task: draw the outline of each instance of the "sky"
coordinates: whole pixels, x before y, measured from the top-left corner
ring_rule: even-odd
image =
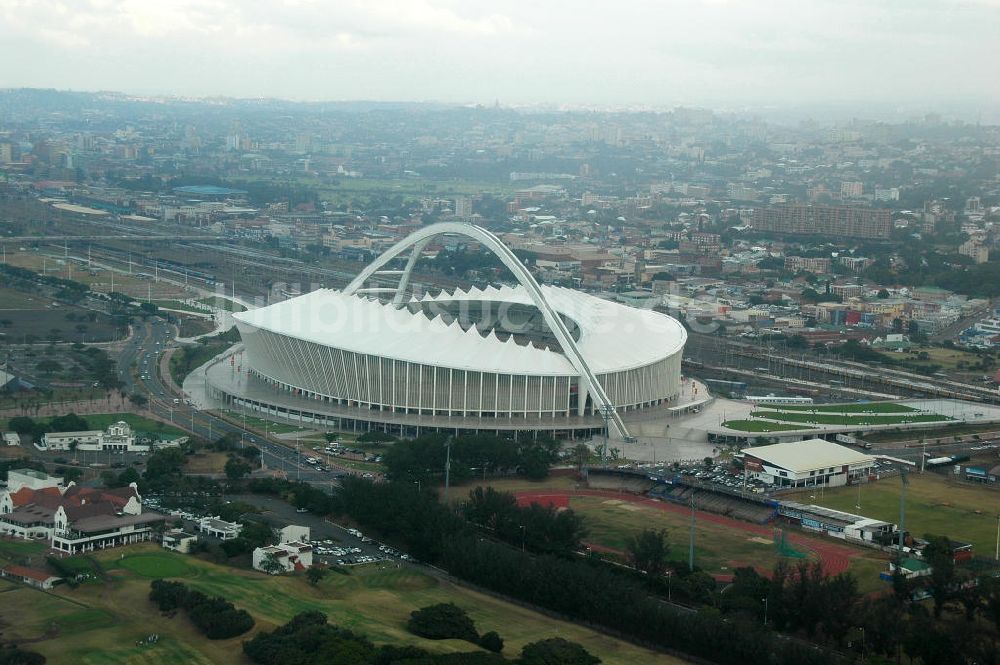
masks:
[[[1000,0],[167,0],[0,0],[0,87],[32,87],[188,96],[275,97],[302,100],[365,100],[605,107],[665,107],[680,104],[709,106],[851,104],[989,107],[1000,105]]]

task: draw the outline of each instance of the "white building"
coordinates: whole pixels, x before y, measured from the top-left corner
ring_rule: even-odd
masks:
[[[37,489],[24,485],[14,492],[5,492],[0,498],[0,534],[17,538],[47,540],[52,548],[70,554],[74,554],[130,544],[152,539],[158,524],[165,520],[165,515],[154,512],[143,512],[139,493],[134,482],[127,488],[105,489],[84,488],[71,483],[65,487],[51,485]]]
[[[221,540],[231,540],[238,537],[242,529],[242,525],[237,522],[229,522],[216,518],[211,517],[201,518],[198,524],[198,529],[200,532]]]
[[[748,473],[765,483],[788,487],[810,487],[822,485],[842,486],[868,476],[873,469],[875,458],[853,449],[821,439],[811,439],[743,449],[744,464]]]
[[[19,434],[15,432],[5,432],[2,434],[2,438],[4,445],[11,446],[19,446],[21,443]]]
[[[161,543],[163,548],[185,554],[190,553],[193,546],[197,543],[198,539],[197,535],[178,529],[171,529],[163,534]]]
[[[280,543],[286,543],[298,541],[303,542],[307,542],[311,540],[310,536],[311,532],[310,528],[306,526],[292,525],[287,525],[279,530]]]
[[[276,574],[267,563],[272,560],[280,566],[284,572],[289,572],[305,570],[312,566],[312,549],[310,545],[300,542],[290,542],[277,545],[257,548],[252,552],[253,569]]]
[[[44,472],[31,469],[10,469],[7,474],[7,493],[12,494],[17,493],[21,488],[26,487],[32,490],[38,490],[46,488],[61,488],[64,482],[64,477],[51,476]]]
[[[124,421],[119,421],[109,426],[104,432],[99,430],[71,432],[46,433],[37,447],[42,450],[116,451],[139,452],[146,452],[150,449],[149,445],[136,444],[136,438],[129,425]]]

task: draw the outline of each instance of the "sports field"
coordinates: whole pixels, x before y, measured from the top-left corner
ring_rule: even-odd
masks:
[[[627,538],[646,529],[666,529],[671,550],[670,559],[683,565],[687,562],[691,519],[690,508],[637,495],[597,490],[550,490],[536,489],[516,492],[521,504],[533,502],[571,508],[583,516],[588,533],[583,540],[596,549],[620,553],[624,551]],[[750,566],[767,575],[782,557],[774,543],[775,529],[769,525],[754,524],[707,512],[696,511],[695,530],[695,564],[719,579],[727,579],[737,567]],[[821,561],[826,574],[850,572],[857,577],[862,592],[881,590],[885,585],[878,580],[878,572],[886,567],[883,558],[870,550],[854,547],[832,540],[804,534],[787,528],[784,533],[786,545],[812,559]],[[799,558],[788,558],[793,565]]]
[[[1000,512],[1000,493],[983,488],[949,483],[945,476],[934,473],[916,474],[909,474],[906,509],[906,529],[920,538],[927,534],[946,535],[955,539],[973,543],[975,552],[980,556],[994,556],[997,532],[997,516]],[[890,478],[861,486],[860,509],[855,506],[859,504],[857,487],[827,489],[811,498],[799,496],[799,500],[895,523],[899,523],[900,493],[901,484],[899,478]]]
[[[162,576],[174,577],[203,592],[222,595],[254,615],[258,629],[270,630],[303,610],[325,611],[332,622],[361,632],[377,643],[415,644],[434,652],[468,651],[474,647],[462,641],[426,641],[407,632],[405,625],[411,611],[425,605],[451,601],[466,609],[481,631],[497,630],[506,641],[505,654],[514,657],[525,643],[558,635],[580,643],[606,663],[678,663],[682,662],[457,586],[408,566],[397,568],[394,563],[355,568],[351,575],[330,574],[314,589],[300,576],[269,577],[255,572],[232,569],[144,544],[98,554],[111,581],[81,586],[74,590],[61,587],[49,594],[0,581],[0,616],[5,638],[34,640],[29,647],[47,656],[52,663],[104,664],[109,663],[177,663],[216,664],[245,663],[240,646],[252,633],[227,640],[209,641],[198,634],[181,612],[171,618],[161,615],[147,599],[150,580]],[[135,643],[153,632],[161,635],[158,644],[139,646]]]
[[[915,412],[914,408],[894,402],[868,402],[865,403],[825,404],[807,405],[783,405],[776,407],[783,411],[799,411],[827,413],[860,414],[886,414]]]

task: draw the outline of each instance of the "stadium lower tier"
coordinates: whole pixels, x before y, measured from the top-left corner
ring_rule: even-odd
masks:
[[[297,390],[248,370],[240,364],[241,357],[238,352],[221,358],[205,370],[206,394],[221,407],[250,415],[263,415],[286,421],[320,428],[362,432],[376,430],[407,438],[431,431],[442,431],[461,434],[489,432],[504,435],[531,435],[542,433],[559,438],[589,438],[603,434],[605,426],[603,417],[598,414],[575,415],[575,411],[552,411],[543,413],[507,412],[500,416],[483,412],[447,413],[442,411],[394,409],[372,405],[350,404]],[[644,412],[659,410],[654,407],[650,409],[630,409],[638,416]]]

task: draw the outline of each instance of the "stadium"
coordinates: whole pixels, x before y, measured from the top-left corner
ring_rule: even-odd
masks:
[[[429,226],[399,242],[372,263],[343,290],[321,289],[265,307],[233,315],[243,342],[243,350],[209,368],[206,375],[211,395],[227,404],[292,420],[350,429],[378,429],[409,436],[426,429],[510,432],[548,431],[556,435],[594,434],[607,427],[613,435],[630,438],[624,414],[652,409],[677,399],[681,385],[681,358],[687,333],[677,320],[659,312],[636,309],[570,289],[538,285],[526,268],[494,234],[473,225],[448,223]],[[517,285],[424,292],[420,298],[409,292],[410,274],[422,252],[435,237],[456,234],[475,240],[493,252],[514,275]],[[406,260],[403,269],[388,269],[395,259]],[[365,286],[371,280],[393,286]]]

